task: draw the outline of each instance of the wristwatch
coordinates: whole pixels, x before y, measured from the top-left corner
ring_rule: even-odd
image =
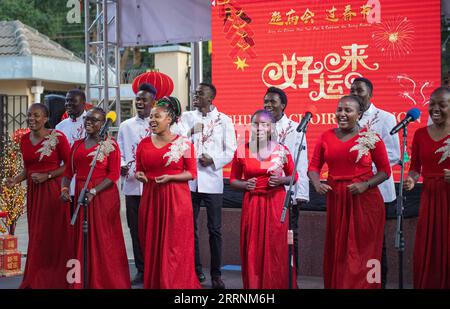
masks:
[[[93,189],[90,189],[89,193],[93,195],[94,196],[95,196],[97,192],[95,188],[91,188]]]
[[[51,173],[48,173],[48,179],[51,179],[52,177]]]

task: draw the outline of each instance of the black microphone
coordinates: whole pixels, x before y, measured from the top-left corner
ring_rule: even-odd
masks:
[[[404,119],[397,124],[390,132],[390,135],[394,135],[395,134],[403,128],[407,126],[410,122],[417,120],[420,116],[420,110],[417,108],[411,108],[407,113]]]
[[[307,124],[308,124],[312,117],[312,113],[308,111],[309,112],[306,112],[296,130],[298,132],[303,132],[306,128]]]
[[[116,113],[113,111],[111,111],[107,113],[106,117],[106,121],[104,125],[102,127],[99,134],[99,137],[103,139],[112,123],[114,123],[116,119]]]

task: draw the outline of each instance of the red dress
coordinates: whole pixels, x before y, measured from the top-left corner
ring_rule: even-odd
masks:
[[[385,219],[385,208],[382,196],[377,187],[369,189],[362,194],[354,195],[348,190],[347,186],[353,183],[366,181],[373,177],[372,162],[374,162],[378,171],[383,172],[390,176],[391,171],[385,146],[383,142],[376,133],[364,129],[352,138],[344,142],[338,139],[334,128],[322,134],[316,145],[310,165],[309,170],[319,173],[325,162],[328,166],[328,183],[333,189],[327,193],[327,221],[324,260],[323,267],[325,288],[352,289],[361,289],[380,288],[381,284],[369,274],[374,264],[380,266]]]
[[[88,190],[99,184],[106,178],[110,179],[114,184],[96,195],[88,206],[88,274],[87,287],[93,289],[125,289],[131,287],[128,263],[120,218],[120,198],[116,182],[119,178],[120,172],[120,151],[116,142],[108,138],[104,143],[89,184]],[[72,164],[67,164],[64,176],[71,179],[76,172],[76,180],[74,201],[76,202],[86,180],[98,145],[86,149],[84,140],[77,140],[72,147],[71,152]],[[83,239],[82,226],[84,218],[84,212],[81,206],[74,228],[74,238],[75,251],[74,258],[79,261],[82,269],[83,261]],[[83,276],[81,272],[81,283],[74,283],[73,288],[83,288]]]
[[[27,214],[29,238],[24,276],[20,288],[44,289],[55,288],[68,288],[66,277],[67,270],[66,263],[69,258],[70,240],[69,222],[70,216],[68,204],[64,203],[59,199],[62,177],[56,177],[39,184],[32,182],[30,174],[35,173],[46,173],[58,169],[62,163],[68,162],[70,147],[64,134],[56,130],[52,130],[43,140],[36,145],[32,145],[29,132],[22,137],[20,146],[27,175]]]
[[[423,175],[423,184],[420,203],[419,216],[416,231],[413,260],[413,278],[415,288],[431,288],[450,289],[450,183],[444,181],[444,169],[450,169],[450,134],[438,141],[433,141],[428,132],[428,128],[424,127],[416,131],[413,139],[410,170]]]
[[[149,180],[144,186],[139,209],[138,227],[141,246],[144,257],[144,288],[153,289],[192,289],[201,288],[195,272],[194,264],[194,237],[193,210],[188,182],[170,182],[163,184],[155,183],[154,178],[165,174],[173,175],[188,171],[196,178],[196,162],[193,145],[181,137],[177,137],[170,143],[161,148],[156,148],[149,136],[139,143],[136,153],[136,171],[143,171]]]
[[[279,174],[292,175],[294,167],[291,155],[285,146],[277,144],[270,157],[262,161],[258,160],[255,155],[250,153],[248,144],[239,146],[233,159],[230,179],[230,183],[236,180],[247,180],[254,177],[258,178],[255,190],[245,192],[242,205],[240,246],[243,284],[244,289],[288,289],[288,248],[287,239],[289,216],[286,216],[284,223],[281,223],[281,217],[285,196],[285,186],[272,187],[268,185],[270,174]],[[293,286],[296,287],[296,276],[294,269],[293,279]],[[298,176],[296,173],[296,181]]]

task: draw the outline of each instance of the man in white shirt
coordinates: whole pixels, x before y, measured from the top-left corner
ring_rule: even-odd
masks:
[[[65,109],[69,117],[63,120],[54,128],[64,133],[68,140],[71,147],[76,140],[81,139],[85,137],[84,122],[86,98],[84,92],[78,89],[71,89],[66,95]]]
[[[268,88],[264,97],[264,109],[272,114],[276,121],[277,141],[287,147],[295,161],[302,138],[303,132],[297,132],[298,123],[291,120],[284,114],[288,102],[287,97],[284,91],[276,87]],[[292,213],[291,222],[294,235],[294,251],[296,268],[298,269],[298,225],[299,211],[301,206],[309,201],[309,179],[307,175],[308,164],[306,135],[303,140],[303,145],[299,160],[297,167],[298,177],[298,181],[293,187]],[[286,190],[290,187],[287,185]]]
[[[194,145],[197,158],[197,178],[189,182],[191,192],[194,211],[195,245],[195,261],[196,272],[201,282],[206,280],[202,270],[199,253],[197,220],[200,209],[200,204],[203,200],[207,213],[207,221],[211,258],[211,276],[213,288],[221,289],[225,287],[221,277],[222,241],[221,227],[222,221],[223,187],[223,167],[232,161],[237,146],[234,128],[231,118],[220,112],[212,104],[216,94],[216,89],[212,84],[200,83],[193,96],[193,105],[196,110],[183,113],[177,127],[182,130],[184,135],[189,136]]]
[[[144,265],[143,256],[140,245],[138,235],[138,216],[140,201],[142,193],[142,185],[134,176],[136,171],[136,167],[135,163],[137,146],[143,138],[151,135],[151,130],[149,122],[149,117],[151,109],[154,103],[157,91],[152,85],[145,83],[140,85],[135,100],[135,104],[137,115],[121,123],[119,127],[118,136],[118,143],[121,154],[121,176],[125,178],[122,189],[125,196],[127,222],[132,240],[133,252],[137,274],[130,284],[134,285],[143,283]]]
[[[359,77],[354,79],[351,86],[350,93],[361,98],[363,102],[365,109],[363,116],[359,121],[360,127],[366,127],[377,133],[381,138],[385,144],[389,160],[391,167],[399,163],[400,157],[400,147],[398,134],[390,135],[390,131],[396,124],[396,120],[394,115],[375,106],[371,101],[373,93],[373,85],[370,80],[363,77]],[[393,175],[391,174],[390,178],[382,183],[378,187],[381,192],[386,208],[386,219],[388,214],[387,210],[389,206],[394,207],[396,199],[395,183],[394,185]],[[387,258],[386,251],[385,238],[384,236],[381,261],[382,275],[382,288],[385,288],[387,275]],[[373,166],[374,172],[376,171],[375,165]]]
[[[66,95],[65,107],[68,117],[56,125],[55,129],[61,131],[65,135],[69,142],[70,146],[72,146],[76,140],[81,139],[85,137],[84,118],[86,114],[85,107],[86,102],[86,98],[85,94],[82,90],[78,89],[71,89]],[[73,177],[70,186],[71,203],[70,204],[71,214],[73,214],[74,208],[75,177]],[[71,162],[67,163],[71,165]]]

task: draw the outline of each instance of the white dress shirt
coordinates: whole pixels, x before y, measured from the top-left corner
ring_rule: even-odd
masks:
[[[121,166],[128,166],[129,168],[128,174],[123,181],[123,194],[128,195],[138,196],[142,195],[142,183],[135,178],[136,168],[135,162],[136,156],[136,149],[141,140],[146,137],[151,135],[151,130],[149,122],[149,118],[143,119],[137,116],[128,119],[120,124],[119,128],[117,141],[121,152]]]
[[[211,111],[205,116],[197,110],[184,112],[178,122],[176,127],[177,133],[186,136],[193,126],[197,123],[203,123],[203,130],[192,135],[190,140],[194,145],[197,159],[204,153],[210,156],[215,164],[204,167],[197,161],[197,178],[189,182],[190,190],[194,192],[216,194],[223,194],[223,167],[232,161],[237,145],[234,127],[231,118],[217,110],[215,106],[211,105]],[[176,129],[172,126],[171,130]]]
[[[364,112],[362,119],[358,122],[360,126],[369,128],[377,133],[381,138],[385,144],[388,157],[391,167],[399,163],[400,157],[400,147],[398,134],[390,135],[390,131],[396,124],[396,120],[394,115],[378,108],[373,104],[371,104],[368,110]],[[392,172],[390,178],[385,181],[378,186],[383,197],[385,203],[393,202],[396,198],[396,193]],[[375,165],[373,163],[373,171],[376,173]]]
[[[76,140],[77,140],[81,139],[85,137],[84,120],[84,116],[85,117],[87,113],[85,110],[79,117],[74,120],[71,118],[67,118],[62,121],[56,125],[55,129],[60,131],[64,133],[69,142],[70,146],[72,146]]]
[[[84,127],[84,118],[88,112],[84,111],[81,115],[74,120],[70,117],[65,119],[56,125],[54,129],[61,131],[65,135],[69,142],[70,146],[72,146],[76,140],[83,139],[86,135]],[[72,179],[70,186],[70,195],[74,197],[75,187],[75,175]],[[71,162],[67,162],[66,164],[71,164]]]
[[[291,154],[295,164],[296,157],[303,133],[304,132],[297,132],[298,123],[291,120],[284,114],[280,120],[276,122],[277,139],[278,143],[285,145]],[[297,167],[298,177],[299,177],[297,183],[293,186],[294,192],[294,203],[296,203],[296,199],[299,199],[309,201],[309,179],[307,175],[308,164],[306,135],[303,141],[303,149],[301,152]],[[290,187],[286,186],[286,190]]]

